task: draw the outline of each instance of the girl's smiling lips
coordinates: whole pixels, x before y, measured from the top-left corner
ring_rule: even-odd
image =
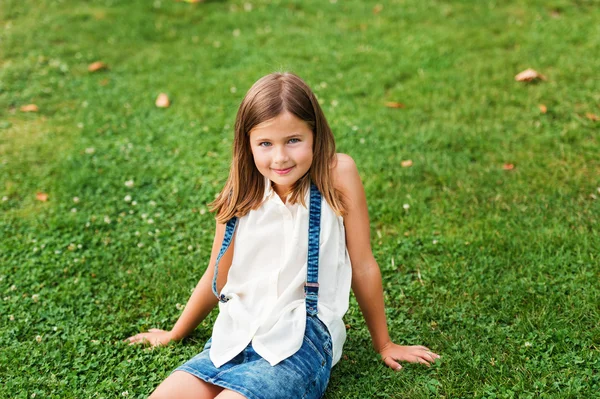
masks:
[[[273,171],[281,175],[286,174],[294,167],[289,167],[291,168],[283,169],[273,169]]]

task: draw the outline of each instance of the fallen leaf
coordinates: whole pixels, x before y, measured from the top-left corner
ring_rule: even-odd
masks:
[[[591,120],[594,121],[599,121],[600,119],[600,117],[594,114],[590,113],[586,113],[586,117]]]
[[[540,104],[539,106],[538,104],[539,110],[540,108],[541,113],[546,114],[547,112],[547,108],[544,104]]]
[[[512,170],[516,167],[515,166],[514,164],[506,163],[503,165],[503,169],[506,170]]]
[[[96,72],[105,69],[107,69],[107,65],[104,63],[100,61],[98,61],[93,63],[88,66],[88,71],[91,72]]]
[[[162,108],[166,108],[170,106],[170,102],[168,96],[164,93],[160,93],[157,98],[155,104],[157,107]]]
[[[29,104],[21,107],[20,110],[22,112],[38,112],[39,110],[39,108],[34,104]]]
[[[46,202],[48,199],[48,194],[41,192],[37,192],[36,195],[36,199],[42,202]]]
[[[547,80],[545,76],[530,68],[521,72],[515,76],[515,80],[517,81],[524,82],[530,82],[538,79],[545,80]]]
[[[389,108],[394,108],[398,109],[401,108],[405,108],[405,104],[398,102],[387,102],[386,101],[385,106]]]
[[[379,14],[383,9],[383,5],[379,4],[378,4],[374,6],[373,11],[374,14]]]
[[[411,160],[405,160],[401,162],[401,166],[404,167],[411,167],[413,165],[413,161]]]

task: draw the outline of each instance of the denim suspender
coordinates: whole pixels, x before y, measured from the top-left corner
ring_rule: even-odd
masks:
[[[311,184],[310,194],[309,217],[308,245],[307,268],[307,278],[304,288],[306,300],[306,313],[314,317],[317,313],[317,307],[319,286],[318,281],[319,253],[320,224],[321,210],[321,195],[316,186]]]
[[[219,301],[225,303],[230,299],[223,294],[219,295],[217,291],[217,285],[218,265],[221,258],[230,246],[233,236],[237,221],[237,217],[234,217],[227,222],[223,242],[219,253],[216,260],[214,273],[212,285],[212,289],[214,294],[219,300]]]
[[[306,313],[314,317],[317,313],[318,293],[319,289],[318,278],[319,256],[320,223],[321,209],[321,195],[316,186],[311,183],[310,192],[309,217],[308,244],[307,269],[307,277],[304,289],[306,300]],[[216,260],[212,286],[213,292],[220,302],[226,303],[230,298],[217,292],[217,285],[218,265],[220,260],[229,247],[231,243],[238,218],[234,217],[227,222],[222,246]]]

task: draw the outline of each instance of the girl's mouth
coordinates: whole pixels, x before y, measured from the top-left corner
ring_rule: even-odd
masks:
[[[274,172],[280,175],[284,175],[290,172],[293,167],[289,167],[291,168],[283,169],[273,169]]]

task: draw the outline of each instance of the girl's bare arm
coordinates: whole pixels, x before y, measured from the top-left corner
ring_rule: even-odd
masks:
[[[155,329],[151,329],[146,333],[141,333],[126,339],[131,343],[149,343],[154,346],[157,345],[166,344],[172,340],[181,340],[191,333],[204,319],[216,305],[218,301],[212,291],[212,282],[216,260],[221,247],[225,231],[225,224],[216,223],[215,234],[209,265],[202,277],[195,288],[175,326],[169,331]],[[224,285],[232,260],[235,235],[228,249],[219,262],[219,273],[217,283],[218,290]]]
[[[346,234],[346,243],[352,266],[352,288],[369,329],[375,350],[381,355],[384,362],[391,368],[400,369],[401,367],[396,361],[402,360],[430,365],[439,356],[423,346],[402,346],[394,344],[390,338],[385,314],[382,281],[379,267],[372,253],[370,242],[370,226],[365,192],[356,166],[352,158],[344,154],[338,154],[338,161],[334,173],[334,180],[347,199],[348,212],[344,219]]]
[[[217,255],[220,250],[224,236],[225,229],[225,225],[217,223],[211,256],[208,267],[195,289],[184,309],[182,314],[172,330],[172,339],[179,340],[190,334],[204,319],[216,305],[218,301],[212,291],[212,283]],[[233,249],[234,244],[233,240],[229,248],[220,260],[219,265],[219,272],[217,284],[218,290],[224,285],[228,271],[232,261]]]
[[[374,349],[378,351],[390,341],[384,309],[383,292],[379,267],[372,253],[370,242],[370,225],[365,194],[356,165],[350,156],[343,154],[338,154],[338,162],[334,174],[335,182],[339,182],[339,188],[345,195],[347,202],[347,215],[343,218],[346,232],[346,243],[352,266],[352,287],[372,337]]]

